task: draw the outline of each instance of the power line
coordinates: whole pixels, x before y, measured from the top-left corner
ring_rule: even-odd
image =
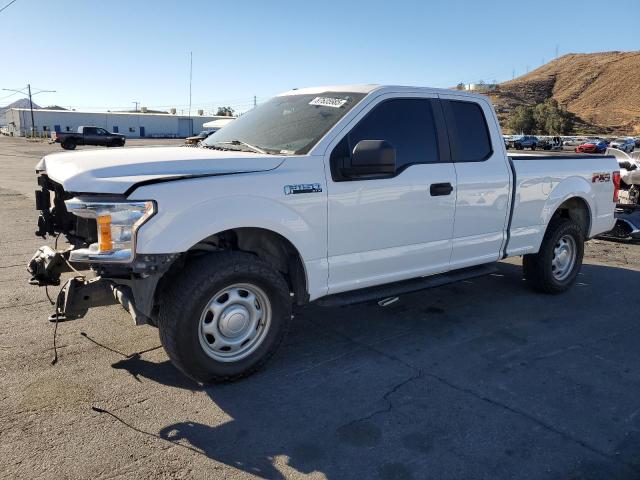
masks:
[[[29,83],[26,88],[28,92],[29,105],[31,120],[31,133],[33,137],[35,133],[35,125],[33,107],[32,96],[39,93],[55,93],[55,90],[39,90],[38,92],[32,93],[31,86]],[[23,90],[13,89],[2,89],[4,90],[24,94]]]
[[[1,97],[0,100],[5,100],[3,99],[9,98],[20,93],[24,95],[26,95],[26,93],[24,92],[20,92],[16,91],[16,92],[10,94],[4,97]]]
[[[6,5],[0,9],[0,12],[4,11],[4,10],[17,1],[18,0],[13,0],[11,1]]]

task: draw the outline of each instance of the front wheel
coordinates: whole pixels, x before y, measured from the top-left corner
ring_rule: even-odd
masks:
[[[255,256],[244,252],[221,252],[202,257],[187,264],[162,293],[158,319],[158,325],[161,342],[169,357],[178,369],[191,378],[204,384],[232,380],[249,375],[264,365],[274,354],[286,334],[291,318],[291,303],[288,285],[280,273]]]
[[[555,294],[563,292],[570,288],[575,282],[581,267],[584,253],[584,234],[581,227],[572,220],[559,217],[554,217],[549,224],[538,253],[525,255],[523,259],[523,266],[524,276],[530,286],[539,291],[546,293]]]

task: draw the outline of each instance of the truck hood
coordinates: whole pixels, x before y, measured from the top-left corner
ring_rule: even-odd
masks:
[[[223,151],[201,148],[177,147],[138,147],[134,148],[100,149],[51,154],[43,157],[36,167],[36,172],[45,172],[50,179],[62,185],[66,191],[92,193],[123,194],[137,183],[158,180],[166,180],[211,175],[219,175],[265,171],[275,169],[283,162],[285,157],[247,152]]]

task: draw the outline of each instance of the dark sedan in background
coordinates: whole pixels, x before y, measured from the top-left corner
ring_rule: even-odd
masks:
[[[538,147],[539,140],[537,137],[529,135],[522,135],[514,138],[509,142],[509,146],[517,150],[522,150],[528,148],[534,150]]]

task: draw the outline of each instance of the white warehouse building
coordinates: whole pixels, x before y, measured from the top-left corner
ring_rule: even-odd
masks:
[[[230,117],[195,115],[188,116],[171,113],[126,112],[97,112],[65,110],[33,109],[35,131],[37,135],[48,134],[53,131],[64,132],[75,132],[79,126],[95,126],[104,128],[114,133],[119,133],[131,138],[153,137],[160,138],[186,137],[204,130],[203,124],[218,119],[224,119]],[[7,134],[15,136],[24,136],[30,134],[32,125],[30,110],[23,108],[11,108],[6,111],[6,117],[3,122],[6,126]]]

